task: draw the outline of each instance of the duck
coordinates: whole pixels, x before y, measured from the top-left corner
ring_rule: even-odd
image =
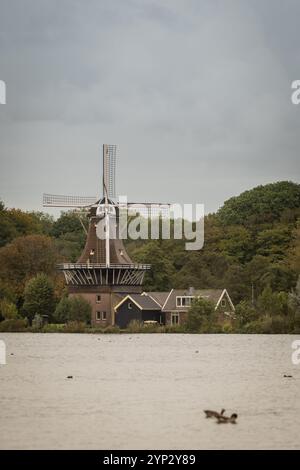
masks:
[[[234,413],[229,417],[228,417],[221,415],[217,416],[217,422],[218,424],[227,423],[236,424],[236,420],[238,416],[236,413]]]
[[[223,416],[223,415],[225,411],[225,409],[222,409],[220,413],[212,410],[204,410],[205,415],[206,413],[206,418],[213,418],[211,417],[218,418],[219,416]]]

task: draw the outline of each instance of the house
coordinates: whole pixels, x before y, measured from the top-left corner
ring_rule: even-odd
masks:
[[[234,318],[235,308],[226,289],[203,289],[197,290],[190,288],[188,289],[173,289],[169,292],[144,292],[141,294],[129,294],[123,297],[114,307],[114,312],[115,324],[122,328],[126,328],[131,320],[137,320],[141,322],[150,321],[154,321],[160,324],[169,325],[178,325],[184,323],[187,317],[188,311],[194,298],[203,298],[210,301],[214,304],[218,320],[222,322],[227,319],[230,320]]]
[[[121,328],[126,328],[132,320],[136,320],[142,323],[149,321],[154,321],[158,323],[163,323],[161,305],[152,298],[151,296],[139,294],[128,294],[114,307],[115,313],[115,324]]]
[[[172,289],[169,293],[162,307],[162,311],[164,314],[165,324],[170,325],[176,325],[181,324],[186,320],[188,312],[193,300],[197,298],[202,298],[212,302],[215,306],[215,310],[218,316],[218,320],[222,321],[226,319],[233,319],[235,308],[226,289],[198,289],[190,288],[188,289]],[[151,296],[151,291],[147,294]]]

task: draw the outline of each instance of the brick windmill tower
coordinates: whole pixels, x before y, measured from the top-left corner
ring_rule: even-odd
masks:
[[[66,207],[88,212],[89,226],[87,231],[86,244],[80,257],[76,263],[64,263],[57,266],[64,274],[70,295],[80,295],[88,300],[92,307],[92,324],[101,326],[114,325],[114,306],[124,294],[141,292],[144,275],[152,266],[145,264],[137,264],[133,262],[126,251],[123,241],[119,236],[120,205],[112,200],[116,197],[115,190],[116,146],[103,144],[103,197],[97,202],[97,198],[89,197],[66,196],[43,194],[43,207]]]

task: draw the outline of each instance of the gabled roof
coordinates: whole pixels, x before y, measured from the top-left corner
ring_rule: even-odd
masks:
[[[154,300],[149,296],[140,294],[129,294],[123,298],[114,308],[116,311],[125,301],[129,300],[133,302],[140,310],[155,310],[160,311],[161,309],[160,305]]]
[[[164,292],[152,291],[150,292],[143,292],[142,295],[144,296],[148,296],[152,298],[155,302],[156,301],[162,308],[169,294],[169,290],[168,292]]]
[[[225,293],[226,293],[231,304],[234,309],[229,296],[226,290],[222,289],[195,289],[191,295],[190,289],[175,289],[171,291],[169,296],[163,307],[163,311],[176,311],[174,310],[182,311],[187,309],[184,307],[176,307],[176,297],[181,296],[189,296],[196,297],[198,296],[213,302],[217,308],[221,299]]]

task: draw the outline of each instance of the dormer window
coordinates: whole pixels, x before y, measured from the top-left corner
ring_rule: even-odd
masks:
[[[177,296],[176,299],[176,307],[190,307],[194,296]]]

